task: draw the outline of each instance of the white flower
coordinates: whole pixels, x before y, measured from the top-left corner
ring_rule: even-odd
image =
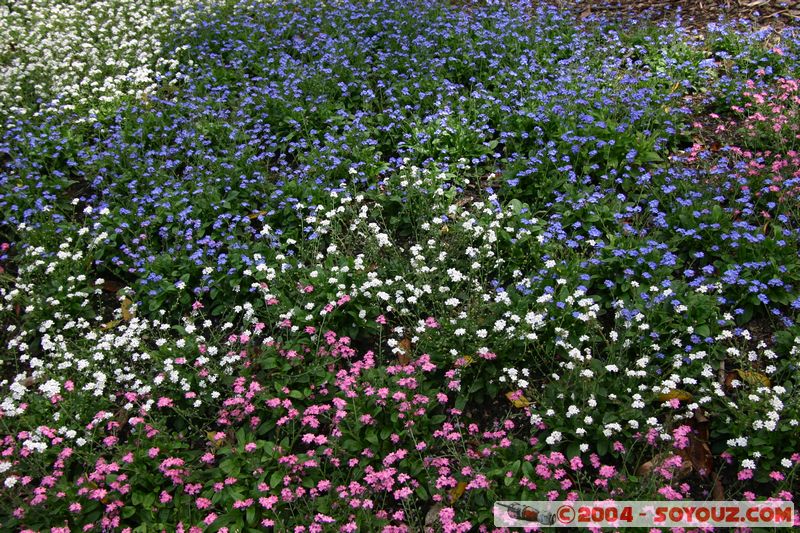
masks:
[[[57,381],[52,379],[39,386],[39,391],[46,397],[51,397],[59,393],[61,389],[61,384]]]
[[[562,436],[561,432],[557,431],[553,431],[550,436],[549,435],[546,439],[546,443],[549,445],[553,445],[561,441],[562,440]]]

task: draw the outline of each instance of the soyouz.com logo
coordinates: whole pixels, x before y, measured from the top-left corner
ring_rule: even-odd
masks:
[[[706,526],[725,527],[787,527],[800,526],[800,518],[795,513],[793,503],[780,501],[749,502],[733,501],[517,501],[503,501],[493,504],[494,524],[498,527],[528,527],[536,524],[546,527],[700,527]]]

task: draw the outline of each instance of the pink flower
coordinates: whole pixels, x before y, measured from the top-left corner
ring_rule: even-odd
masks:
[[[670,486],[665,486],[657,490],[663,496],[669,500],[680,500],[684,498],[680,493]]]
[[[206,526],[210,525],[217,519],[218,515],[212,512],[213,513],[210,513],[205,517],[203,521]]]
[[[206,509],[212,506],[212,501],[206,498],[202,497],[197,499],[195,503],[198,509]]]
[[[273,508],[278,501],[278,497],[274,495],[271,496],[259,498],[258,502],[263,508],[268,510]]]
[[[198,483],[190,483],[185,485],[184,490],[187,494],[194,495],[199,493],[202,488],[202,484]]]
[[[769,477],[777,481],[783,481],[785,478],[783,474],[777,471],[774,471],[769,474]]]
[[[157,403],[157,407],[160,408],[169,407],[173,407],[173,400],[169,398],[165,397],[160,397]]]
[[[234,509],[241,509],[251,507],[254,501],[252,498],[247,498],[249,499],[235,501],[233,505]]]
[[[319,513],[314,516],[314,521],[318,523],[334,523],[335,519],[327,515],[321,514],[323,513]]]
[[[485,488],[489,488],[490,484],[486,477],[482,474],[478,474],[467,486],[467,490],[473,490]]]
[[[605,478],[610,478],[614,476],[615,472],[616,472],[614,467],[609,465],[603,465],[599,470],[599,475]]]
[[[753,470],[751,469],[744,469],[739,472],[737,476],[739,481],[743,480],[747,480],[752,478],[753,476]]]
[[[165,491],[160,492],[159,502],[163,504],[168,503],[173,499],[172,496]]]

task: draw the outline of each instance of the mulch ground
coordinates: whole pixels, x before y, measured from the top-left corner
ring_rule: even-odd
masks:
[[[776,29],[788,26],[800,26],[800,0],[616,0],[556,0],[544,3],[557,5],[575,12],[578,17],[585,18],[593,14],[622,19],[674,20],[679,15],[684,26],[705,29],[708,24],[725,20],[745,20],[759,27],[769,26]]]

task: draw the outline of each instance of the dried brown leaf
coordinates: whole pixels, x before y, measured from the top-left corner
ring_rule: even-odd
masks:
[[[134,314],[131,308],[132,308],[133,303],[128,297],[122,299],[121,305],[121,309],[122,319],[125,321],[130,321],[134,316]]]
[[[411,341],[407,338],[403,338],[399,343],[399,347],[403,352],[397,356],[401,364],[405,365],[410,364],[411,360]]]

